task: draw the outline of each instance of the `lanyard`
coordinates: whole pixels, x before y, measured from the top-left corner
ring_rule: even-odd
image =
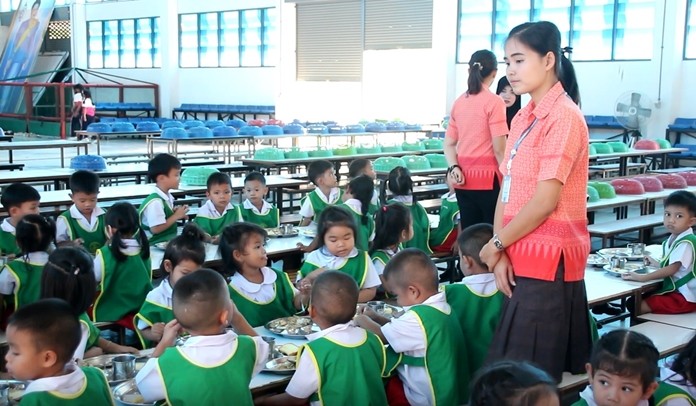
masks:
[[[517,154],[517,151],[523,142],[532,130],[536,124],[538,120],[536,117],[533,122],[526,128],[518,140],[516,141],[511,150],[509,159],[506,165],[507,176],[510,176],[511,166],[513,160]]]

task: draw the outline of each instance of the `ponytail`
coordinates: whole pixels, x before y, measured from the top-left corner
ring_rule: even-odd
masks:
[[[123,242],[123,238],[120,231],[116,230],[113,234],[111,239],[111,243],[109,247],[112,255],[113,255],[117,262],[122,262],[127,259],[126,255],[120,249],[126,247],[125,243]]]
[[[360,223],[365,227],[368,223],[368,215],[369,207],[374,191],[374,184],[371,178],[366,175],[360,175],[360,176],[353,178],[349,183],[347,187],[351,195],[361,203],[361,212]]]
[[[560,59],[560,72],[556,72],[560,81],[564,89],[570,98],[580,107],[581,102],[578,83],[574,67],[571,61],[561,52]],[[568,48],[564,48],[565,52]]]
[[[121,250],[127,248],[124,239],[131,238],[136,238],[140,244],[141,254],[141,258],[146,259],[150,257],[149,245],[142,229],[139,224],[139,218],[138,213],[134,206],[127,202],[118,202],[111,207],[107,212],[104,220],[106,225],[112,228],[113,233],[109,247],[111,253],[118,263],[125,261],[127,257]]]
[[[493,72],[497,71],[497,60],[495,54],[488,50],[480,50],[473,53],[468,64],[469,64],[469,74],[467,83],[468,87],[467,94],[472,95],[476,95],[482,90],[484,79],[490,76]]]

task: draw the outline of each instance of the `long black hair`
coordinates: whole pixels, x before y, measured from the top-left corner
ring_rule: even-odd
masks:
[[[185,260],[189,260],[201,267],[205,262],[206,256],[206,249],[204,244],[205,236],[201,229],[194,222],[189,222],[184,227],[181,234],[169,241],[165,249],[162,262],[159,269],[159,274],[157,277],[167,274],[164,264],[165,260],[169,260],[171,264],[172,269],[176,267],[179,263]]]
[[[133,205],[127,202],[119,202],[110,207],[105,215],[105,224],[111,227],[113,233],[111,238],[111,242],[109,248],[111,253],[118,262],[124,262],[128,257],[120,251],[126,247],[124,239],[131,238],[135,239],[140,245],[140,255],[143,260],[147,260],[150,256],[150,249],[147,237],[143,229],[140,225],[138,212]]]
[[[43,270],[41,278],[41,298],[58,298],[67,301],[78,316],[87,311],[93,302],[96,295],[97,285],[93,270],[93,261],[89,253],[80,247],[61,247],[51,253]]]
[[[696,335],[694,335],[681,352],[677,356],[670,368],[673,371],[681,375],[686,380],[681,382],[667,379],[682,385],[696,385]]]
[[[495,54],[489,50],[478,50],[472,54],[468,63],[469,65],[468,87],[467,94],[474,95],[478,94],[483,89],[483,82],[486,77],[490,76],[493,72],[497,70],[497,60]]]
[[[242,266],[235,260],[234,255],[235,250],[243,252],[250,237],[255,234],[261,236],[265,242],[267,235],[266,230],[255,224],[247,222],[239,222],[228,225],[222,232],[220,241],[219,248],[224,269],[225,276],[231,276],[240,271]]]
[[[324,239],[326,234],[332,226],[344,226],[349,228],[353,231],[354,242],[357,235],[357,227],[354,218],[348,210],[339,206],[329,206],[322,211],[319,217],[317,231],[317,236],[315,240],[318,244],[317,248],[322,248],[325,244]]]
[[[21,219],[17,225],[15,234],[17,244],[20,249],[23,256],[27,256],[30,252],[46,252],[55,239],[56,227],[52,219],[36,214],[28,214]]]
[[[385,187],[395,196],[412,196],[414,204],[416,201],[415,196],[413,196],[413,182],[410,171],[406,167],[398,166],[393,169],[389,172],[387,180],[383,183],[383,187]]]
[[[556,382],[544,371],[526,362],[506,360],[494,363],[480,370],[474,378],[471,384],[471,396],[469,406],[530,406],[537,405],[537,402],[550,396],[558,396]]]
[[[352,179],[347,186],[347,190],[349,190],[351,195],[361,203],[361,214],[360,221],[363,226],[368,225],[368,214],[369,208],[374,192],[374,183],[370,177],[366,175],[361,175]]]
[[[580,93],[574,68],[571,61],[563,53],[567,50],[561,48],[561,39],[560,32],[554,23],[546,21],[540,21],[538,22],[530,22],[524,23],[513,28],[510,32],[507,41],[515,39],[536,52],[543,57],[550,52],[554,55],[556,63],[555,72],[564,89],[569,96],[576,104],[580,105]]]
[[[380,208],[376,214],[375,225],[375,237],[373,241],[371,253],[376,251],[385,249],[391,246],[397,245],[400,241],[401,234],[404,230],[408,230],[412,222],[410,210],[403,204],[396,202]]]
[[[521,97],[515,94],[515,101],[512,106],[508,107],[506,105],[506,117],[509,130],[512,120],[517,113],[521,108]],[[496,93],[498,95],[500,95],[506,87],[512,88],[506,76],[504,76],[498,81]]]

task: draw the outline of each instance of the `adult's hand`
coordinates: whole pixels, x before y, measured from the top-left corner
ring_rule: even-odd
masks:
[[[462,171],[459,167],[453,167],[449,172],[448,176],[451,182],[458,185],[462,185],[465,184],[465,179],[464,175]]]
[[[512,288],[516,286],[512,264],[506,253],[502,253],[500,259],[493,268],[493,271],[498,289],[509,298],[512,296]]]

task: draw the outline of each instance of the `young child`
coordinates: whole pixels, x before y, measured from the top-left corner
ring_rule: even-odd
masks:
[[[346,209],[351,213],[357,226],[357,232],[355,240],[356,247],[361,250],[368,251],[370,247],[370,242],[374,240],[375,234],[375,223],[373,217],[369,213],[369,208],[371,199],[374,192],[374,184],[371,178],[366,175],[362,175],[350,180],[343,195],[343,203],[336,205]]]
[[[298,357],[297,369],[286,389],[285,393],[261,400],[256,405],[305,405],[309,400],[311,405],[388,405],[381,378],[386,367],[386,356],[382,342],[374,334],[354,325],[351,320],[355,313],[358,295],[358,286],[348,275],[335,271],[328,271],[318,276],[314,283],[311,294],[310,317],[321,328],[320,332],[307,336],[309,343],[305,345]]]
[[[107,353],[128,353],[139,354],[138,350],[132,347],[122,346],[100,337],[100,330],[92,323],[87,314],[88,309],[94,301],[96,289],[96,284],[92,267],[92,258],[85,250],[79,247],[63,247],[55,250],[50,255],[41,276],[41,291],[40,295],[41,299],[53,298],[65,300],[79,317],[82,334],[81,339],[73,358],[79,360]]]
[[[278,208],[266,201],[265,197],[268,192],[264,175],[259,172],[251,172],[246,177],[244,181],[244,191],[246,198],[242,204],[241,209],[241,214],[244,221],[256,224],[263,228],[274,228],[280,225]]]
[[[438,227],[430,233],[429,244],[433,252],[452,252],[457,236],[459,229],[459,208],[452,180],[449,176],[444,177],[450,190],[441,197],[441,205],[439,213],[439,220]]]
[[[387,394],[390,404],[406,402],[412,405],[440,404],[451,405],[467,403],[468,397],[469,367],[462,343],[466,342],[446,300],[444,292],[438,292],[438,278],[436,265],[421,249],[405,249],[394,256],[385,268],[384,275],[388,290],[397,296],[397,303],[405,309],[406,313],[399,317],[391,320],[378,315],[367,307],[354,319],[358,325],[378,335],[400,357],[397,375],[387,383]]]
[[[595,343],[589,362],[586,366],[590,385],[580,395],[580,400],[573,404],[574,406],[615,404],[623,406],[645,406],[652,404],[650,400],[658,385],[657,380],[659,353],[652,341],[642,334],[628,330],[618,329],[605,334]]]
[[[187,217],[188,205],[174,207],[174,198],[169,191],[179,187],[181,168],[181,164],[177,158],[168,154],[158,154],[148,162],[148,177],[156,182],[156,190],[147,197],[140,206],[139,211],[142,227],[147,234],[150,244],[168,241],[175,237],[177,233],[177,222]]]
[[[367,252],[357,249],[355,245],[356,225],[352,215],[345,208],[330,206],[323,211],[319,218],[316,241],[320,244],[317,249],[308,254],[298,274],[298,279],[306,278],[313,273],[317,274],[300,283],[301,289],[306,288],[313,278],[318,276],[318,270],[339,270],[352,276],[360,286],[359,302],[363,303],[373,299],[380,284],[380,280]]]
[[[544,371],[526,362],[508,361],[499,361],[481,369],[473,381],[469,406],[516,406],[520,405],[551,406],[559,406],[560,402],[556,382]]]
[[[268,260],[264,246],[267,236],[266,231],[257,225],[250,223],[243,222],[228,226],[223,232],[220,244],[220,252],[225,271],[231,276],[229,285],[231,298],[241,313],[252,326],[260,326],[272,320],[282,317],[291,316],[308,304],[308,294],[302,294],[294,287],[286,273],[272,269],[266,266]]]
[[[77,367],[72,358],[80,342],[81,336],[80,324],[72,308],[60,299],[43,299],[21,308],[10,317],[7,332],[7,338],[9,349],[5,357],[8,371],[15,379],[29,381],[21,400],[22,405],[50,405],[67,404],[103,406],[114,404],[106,377],[102,371],[93,367]]]
[[[383,272],[386,265],[392,257],[402,249],[402,243],[413,238],[413,230],[410,211],[407,207],[400,203],[392,203],[381,208],[376,215],[376,229],[375,238],[372,245],[371,258],[377,274],[382,278]],[[385,284],[383,278],[381,283]]]
[[[457,240],[460,257],[460,264],[464,279],[459,283],[444,286],[447,303],[451,306],[453,314],[461,327],[467,344],[463,347],[469,361],[470,373],[472,377],[484,363],[496,328],[501,314],[504,297],[497,289],[494,275],[482,261],[479,256],[480,249],[493,237],[493,227],[488,224],[478,224],[470,226],[463,230]]]
[[[110,244],[98,250],[94,262],[94,276],[99,285],[99,293],[95,301],[93,311],[93,320],[99,322],[110,322],[121,321],[125,316],[124,327],[134,329],[132,323],[133,317],[140,308],[148,294],[152,289],[152,270],[149,244],[145,233],[139,226],[137,210],[130,203],[120,202],[113,205],[106,214],[105,221],[110,240]]]
[[[646,297],[641,302],[640,314],[651,312],[663,314],[674,314],[696,312],[696,265],[694,260],[696,253],[696,238],[691,227],[696,224],[696,197],[693,193],[686,191],[676,191],[668,196],[664,203],[664,225],[672,235],[663,243],[663,254],[661,263],[648,256],[648,261],[652,266],[661,266],[657,271],[646,274],[631,272],[622,275],[623,279],[645,282],[651,280],[663,280],[662,288],[657,292]]]
[[[89,125],[95,121],[96,111],[96,107],[93,102],[90,90],[85,89],[83,93],[84,98],[83,107],[83,128],[86,130]]]
[[[308,174],[309,180],[317,187],[313,191],[306,195],[301,201],[301,205],[300,212],[302,219],[300,226],[308,226],[312,221],[312,219],[318,219],[321,213],[325,208],[338,203],[341,198],[343,193],[337,186],[337,179],[334,171],[334,167],[329,161],[319,160],[311,163],[308,167]]]
[[[372,161],[363,158],[359,158],[352,161],[349,165],[349,178],[352,179],[362,175],[367,175],[374,182],[377,178],[376,172],[374,170]],[[375,189],[372,196],[368,213],[373,217],[381,205],[379,193],[377,189]]]
[[[176,318],[166,325],[163,337],[150,359],[135,378],[139,390],[146,402],[151,402],[166,399],[169,405],[218,404],[229,403],[232,399],[241,404],[253,404],[249,386],[252,377],[261,370],[267,361],[269,346],[259,337],[240,336],[226,329],[231,312],[236,310],[230,299],[224,278],[214,271],[203,269],[179,279],[173,290],[173,311]],[[182,346],[171,348],[182,329],[191,335]]]
[[[242,220],[240,208],[230,203],[232,195],[232,186],[230,177],[226,174],[217,172],[211,174],[208,178],[206,196],[208,199],[200,209],[193,221],[206,233],[206,239],[208,242],[217,243],[224,228],[228,225]]]
[[[17,225],[23,217],[29,214],[39,214],[40,194],[36,189],[28,185],[20,183],[14,183],[4,188],[0,197],[0,203],[9,215],[0,225],[0,255],[11,256],[19,255],[21,251],[17,245],[15,236]]]
[[[97,197],[99,192],[100,180],[96,173],[84,170],[78,170],[71,175],[69,183],[71,191],[70,195],[73,205],[56,219],[56,242],[58,246],[68,243],[72,243],[83,246],[92,254],[105,245],[107,238],[105,226],[103,220],[104,210],[97,205]]]
[[[408,169],[404,167],[396,167],[391,171],[385,184],[388,189],[392,194],[392,198],[386,203],[398,202],[403,204],[410,209],[414,234],[412,239],[403,243],[404,248],[419,248],[429,255],[432,253],[428,243],[430,236],[430,223],[426,211],[415,199],[413,195],[413,183]]]
[[[42,270],[48,259],[48,250],[54,240],[55,232],[55,225],[52,220],[37,214],[29,214],[21,219],[17,225],[16,232],[17,243],[21,252],[21,256],[7,263],[0,274],[0,296],[14,295],[14,310],[38,300],[40,296],[40,283]],[[4,302],[0,299],[0,304]]]
[[[696,336],[694,336],[685,347],[677,356],[670,365],[660,368],[660,383],[654,395],[655,400],[657,404],[668,406],[687,405],[691,405],[696,404]],[[661,403],[664,399],[665,403]]]

